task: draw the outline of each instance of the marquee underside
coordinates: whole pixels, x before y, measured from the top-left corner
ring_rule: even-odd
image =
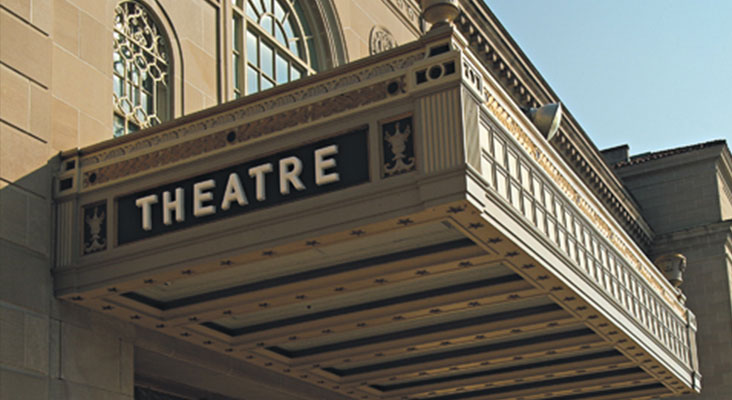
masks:
[[[540,272],[541,267],[527,263],[524,255],[508,239],[496,233],[489,246],[477,244],[475,232],[492,229],[484,224],[465,223],[477,214],[467,205],[455,204],[420,213],[228,258],[150,277],[133,286],[113,286],[75,296],[77,303],[281,374],[287,375],[355,399],[648,399],[673,393],[658,375],[659,364],[639,362],[633,346],[624,347],[617,339],[587,321],[602,318],[586,306],[569,307],[575,301],[558,282]]]

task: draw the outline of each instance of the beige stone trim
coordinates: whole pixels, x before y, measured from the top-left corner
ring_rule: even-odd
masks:
[[[639,272],[654,289],[672,308],[680,317],[685,318],[686,309],[680,302],[668,283],[662,280],[658,271],[651,271],[656,268],[649,263],[644,263],[632,248],[636,247],[621,233],[623,229],[613,229],[588,200],[585,194],[580,193],[566,177],[566,173],[558,168],[556,160],[550,158],[546,153],[547,149],[541,149],[529,135],[524,127],[517,122],[505,106],[503,97],[486,84],[483,93],[485,100],[484,104],[490,113],[514,138],[521,145],[525,151],[548,175],[567,197],[585,216],[593,225],[626,259],[635,270]],[[483,70],[483,78],[487,83],[493,79]]]
[[[413,0],[382,0],[395,11],[396,14],[407,23],[407,25],[414,33],[419,35],[421,32],[420,22],[421,8],[417,2]]]

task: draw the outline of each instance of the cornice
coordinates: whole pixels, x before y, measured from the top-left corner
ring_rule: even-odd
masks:
[[[728,248],[732,249],[732,221],[723,221],[704,225],[664,234],[656,236],[652,253],[658,255],[665,253],[675,251],[683,251],[683,249],[713,244],[724,245]]]
[[[732,156],[729,149],[725,143],[719,159],[717,162],[717,168],[727,188],[732,188]]]
[[[724,140],[718,140],[707,142],[653,152],[645,153],[633,156],[628,160],[622,161],[612,164],[612,166],[617,175],[623,177],[639,173],[646,173],[650,170],[694,162],[705,159],[721,157],[721,154],[726,144]]]
[[[692,151],[688,151],[651,159],[636,163],[633,163],[633,159],[629,160],[632,164],[621,163],[616,168],[614,172],[624,180],[631,179],[637,175],[644,175],[658,171],[664,171],[684,165],[699,163],[708,163],[710,170],[716,162],[723,161],[723,147],[720,145],[700,147]]]
[[[483,67],[483,78],[492,85],[485,84],[484,104],[492,117],[511,135],[518,145],[524,149],[526,155],[534,160],[548,177],[565,196],[565,200],[575,204],[577,212],[584,215],[601,236],[609,241],[612,245],[633,267],[665,300],[675,305],[674,309],[682,316],[686,312],[683,304],[679,303],[674,289],[647,257],[647,250],[640,247],[629,234],[625,233],[616,219],[611,214],[611,210],[603,204],[592,188],[585,184],[579,174],[575,173],[572,166],[563,160],[559,151],[543,138],[526,116],[518,110],[506,91]],[[489,85],[493,90],[488,89]]]
[[[461,0],[462,12],[456,21],[457,28],[467,37],[474,52],[481,57],[484,65],[518,105],[522,107],[533,107],[559,101],[558,97],[485,4],[478,1]],[[642,215],[639,207],[614,173],[606,164],[600,153],[569,111],[565,109],[563,120],[556,138],[550,143],[612,213],[614,217],[633,238],[640,247],[647,251],[653,238],[654,233]]]

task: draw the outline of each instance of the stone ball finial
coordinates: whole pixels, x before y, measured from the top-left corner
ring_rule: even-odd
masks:
[[[654,263],[674,287],[679,288],[683,281],[683,274],[687,266],[687,260],[684,255],[677,253],[672,253],[663,255],[657,258]]]
[[[459,15],[460,11],[458,4],[458,0],[421,0],[422,10],[422,16],[427,22],[433,25],[433,28],[437,26],[449,25]]]

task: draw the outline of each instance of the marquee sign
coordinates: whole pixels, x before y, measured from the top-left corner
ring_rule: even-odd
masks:
[[[362,127],[341,135],[304,146],[155,188],[128,195],[118,199],[117,215],[118,227],[118,243],[123,244],[212,221],[241,214],[246,212],[344,188],[368,181],[369,172],[367,144],[368,127]]]

